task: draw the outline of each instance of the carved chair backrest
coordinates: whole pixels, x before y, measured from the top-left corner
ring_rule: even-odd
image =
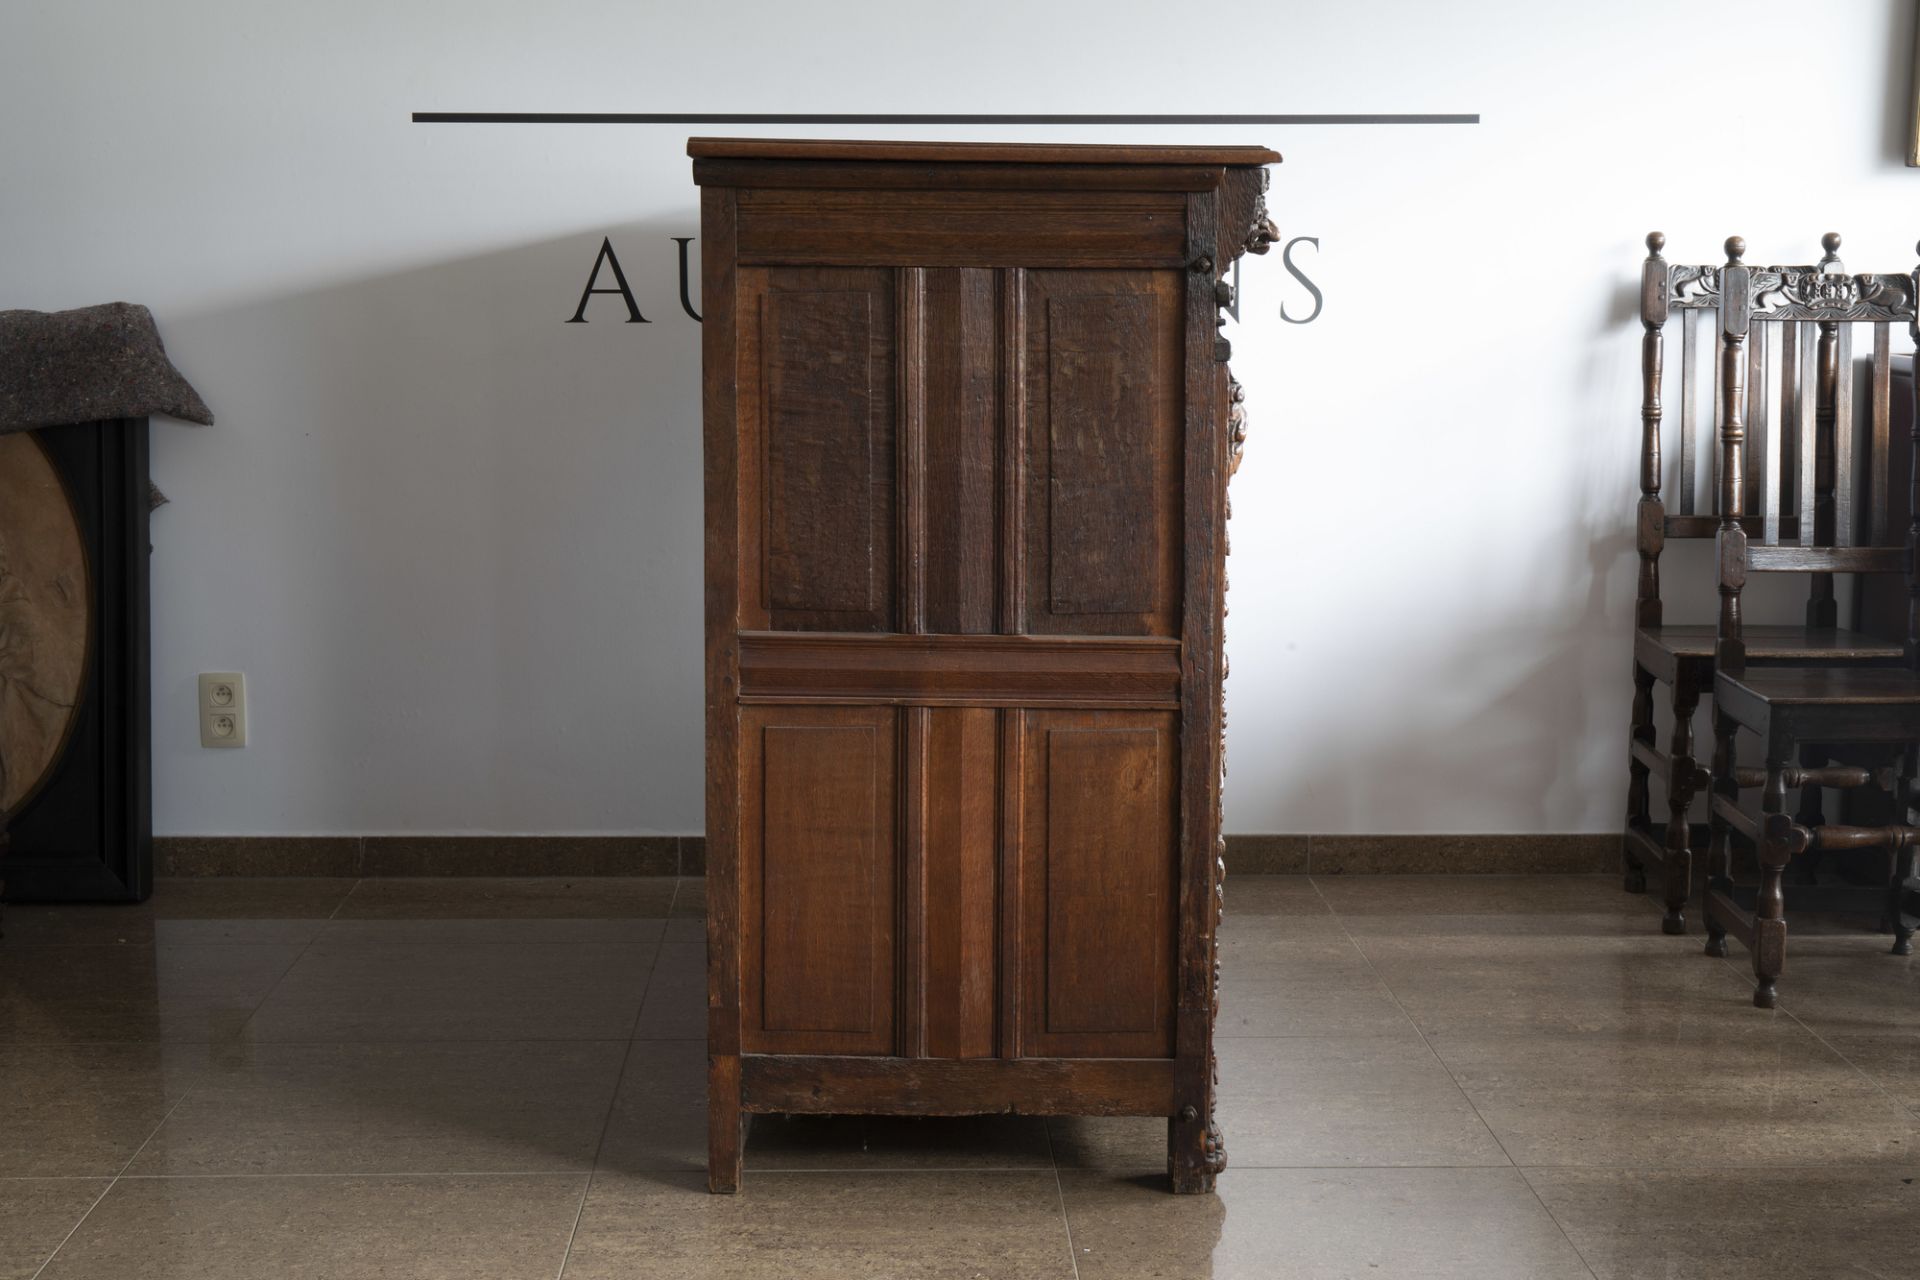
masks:
[[[1808,625],[1833,626],[1832,573],[1905,574],[1908,579],[1907,657],[1911,665],[1920,651],[1920,618],[1911,566],[1920,510],[1911,487],[1902,503],[1892,489],[1899,470],[1912,486],[1920,434],[1898,443],[1891,438],[1892,326],[1915,324],[1920,274],[1848,274],[1837,266],[1838,237],[1829,235],[1827,260],[1815,267],[1750,267],[1741,262],[1745,241],[1733,236],[1716,282],[1718,463],[1715,484],[1721,606],[1715,662],[1730,673],[1745,669],[1739,596],[1751,572],[1796,571],[1815,575]],[[1863,370],[1855,366],[1855,346],[1868,355]],[[1895,466],[1894,448],[1907,452],[1906,467]],[[1895,527],[1903,506],[1907,528]]]

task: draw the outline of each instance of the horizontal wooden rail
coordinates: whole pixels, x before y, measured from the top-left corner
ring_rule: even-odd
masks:
[[[1890,769],[1875,770],[1857,766],[1824,766],[1811,768],[1791,767],[1783,770],[1785,787],[1796,788],[1811,784],[1836,789],[1845,789],[1876,785],[1891,790],[1893,775]],[[1762,767],[1739,767],[1734,770],[1738,786],[1756,788],[1766,785],[1769,771]]]
[[[1160,1059],[909,1059],[883,1057],[746,1055],[741,1058],[742,1103],[744,1110],[766,1113],[937,1115],[991,1114],[1172,1115],[1174,1108],[1174,1062]]]
[[[1180,645],[1173,639],[1134,638],[788,632],[747,632],[740,635],[740,698],[744,703],[841,702],[913,705],[1050,706],[1173,709],[1180,705]]]
[[[1727,796],[1715,795],[1712,801],[1712,811],[1724,819],[1749,839],[1756,841],[1760,838],[1760,824],[1741,809],[1737,801]]]
[[[1902,548],[1870,547],[1819,547],[1750,545],[1747,551],[1748,568],[1757,572],[1837,572],[1860,573],[1904,573],[1906,569],[1906,551]]]
[[[1822,851],[1830,851],[1879,848],[1899,849],[1911,846],[1920,838],[1920,828],[1899,825],[1879,827],[1870,827],[1835,825],[1820,825],[1812,829],[1812,847]]]
[[[1664,535],[1673,539],[1707,539],[1716,536],[1721,522],[1718,517],[1709,515],[1667,515],[1664,520]],[[1764,536],[1764,518],[1757,516],[1742,517],[1741,524],[1751,539]],[[1782,517],[1780,538],[1798,538],[1799,517]]]

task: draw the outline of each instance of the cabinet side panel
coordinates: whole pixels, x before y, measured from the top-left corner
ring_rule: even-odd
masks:
[[[1025,793],[1023,973],[1026,1053],[1044,1056],[1164,1056],[1172,1054],[1177,847],[1173,836],[1178,767],[1172,714],[1129,712],[1036,712],[1029,715],[1022,787]]]
[[[770,709],[749,712],[753,829],[745,833],[749,911],[753,924],[744,1048],[756,1052],[817,1053],[887,1053],[892,1049],[895,911],[895,712],[891,709]]]
[[[1176,635],[1181,586],[1180,502],[1183,383],[1179,272],[1116,271],[1025,272],[1025,499],[1021,515],[1025,544],[1025,630],[1045,634]]]
[[[760,404],[765,472],[764,597],[774,628],[881,631],[892,628],[894,571],[895,405],[894,297],[891,272],[773,269],[765,272],[765,293],[757,299]]]

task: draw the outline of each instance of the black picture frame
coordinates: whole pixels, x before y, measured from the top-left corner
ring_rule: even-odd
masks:
[[[149,420],[140,417],[39,429],[36,435],[70,494],[86,550],[94,594],[88,664],[76,718],[58,763],[44,785],[8,822],[10,845],[0,869],[7,902],[143,901],[152,893],[149,463]]]

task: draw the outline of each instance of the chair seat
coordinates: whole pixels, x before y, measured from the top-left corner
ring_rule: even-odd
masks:
[[[1791,661],[1854,662],[1897,660],[1903,656],[1902,643],[1868,636],[1851,630],[1787,625],[1750,625],[1742,628],[1748,661]],[[1649,643],[1680,658],[1712,660],[1717,630],[1713,625],[1674,625],[1640,628],[1639,635]]]
[[[1721,690],[1740,694],[1771,707],[1885,707],[1920,708],[1920,674],[1903,668],[1867,667],[1842,667],[1838,668],[1781,666],[1749,670],[1739,677],[1721,673],[1717,677]]]

